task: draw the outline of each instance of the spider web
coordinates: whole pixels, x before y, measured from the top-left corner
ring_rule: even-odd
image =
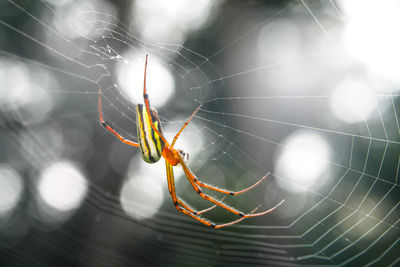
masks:
[[[399,114],[397,84],[378,78],[362,64],[351,61],[341,45],[341,33],[347,22],[339,3],[332,1],[294,1],[268,6],[256,2],[252,5],[224,4],[215,20],[218,27],[209,26],[182,43],[151,42],[143,39],[136,28],[129,26],[123,12],[75,2],[67,10],[85,18],[92,32],[82,32],[69,20],[66,9],[57,9],[49,2],[40,1],[34,4],[8,0],[5,5],[12,13],[0,16],[1,34],[8,37],[0,41],[2,60],[30,69],[32,88],[41,83],[50,84],[48,91],[30,91],[26,100],[15,85],[22,76],[8,77],[10,86],[16,97],[4,102],[1,117],[4,140],[2,162],[10,165],[22,178],[24,188],[20,202],[12,215],[2,222],[0,231],[9,244],[2,246],[2,260],[10,265],[92,265],[97,266],[168,265],[261,265],[396,265],[399,261]],[[285,199],[284,203],[268,215],[249,219],[226,229],[212,230],[177,212],[169,198],[163,162],[144,166],[137,150],[122,144],[99,125],[97,111],[98,90],[102,88],[103,112],[106,120],[125,137],[136,141],[135,104],[140,103],[122,83],[131,74],[138,89],[143,87],[144,54],[149,54],[148,91],[151,103],[166,101],[158,110],[166,136],[169,141],[197,107],[201,108],[176,145],[191,154],[189,165],[200,180],[224,188],[239,190],[256,182],[267,173],[268,177],[260,186],[242,196],[224,198],[224,202],[248,213],[256,207],[265,211]],[[87,176],[88,189],[80,208],[65,221],[59,218],[43,224],[42,214],[32,207],[37,194],[37,177],[48,164],[64,158],[76,162]],[[344,101],[351,102],[351,108],[368,101],[373,110],[362,120],[348,122],[338,119],[332,107]],[[208,204],[197,196],[179,169],[175,168],[178,195],[198,209],[207,208]],[[292,33],[283,44],[284,53],[272,44],[260,53],[259,38],[274,26]],[[174,92],[168,95],[161,89],[155,93],[157,65],[174,77]],[[343,82],[360,83],[371,85],[372,91],[334,95],[335,88]],[[307,152],[283,159],[296,137],[307,137]],[[221,224],[237,218],[223,209],[216,208],[203,217]],[[135,181],[132,177],[150,181],[130,184],[145,189],[121,198],[127,181]],[[318,152],[327,150],[327,156],[308,156],[316,143]],[[303,172],[308,176],[315,174],[314,181],[293,179]],[[140,67],[139,76],[121,70]],[[284,46],[301,39],[303,46]],[[48,112],[42,99],[52,99]],[[132,194],[144,194],[144,199],[130,198]],[[285,19],[292,23],[282,27]],[[152,201],[161,200],[156,208]],[[296,24],[301,32],[293,32]]]

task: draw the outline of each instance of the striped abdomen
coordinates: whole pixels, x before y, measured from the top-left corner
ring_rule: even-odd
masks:
[[[136,117],[137,132],[138,140],[143,160],[149,163],[154,163],[158,161],[161,157],[164,146],[164,142],[159,136],[152,128],[150,122],[150,117],[148,113],[145,105],[141,104],[137,104],[136,109],[137,119]],[[156,129],[162,134],[161,124],[156,110],[151,108],[150,107],[151,118]]]

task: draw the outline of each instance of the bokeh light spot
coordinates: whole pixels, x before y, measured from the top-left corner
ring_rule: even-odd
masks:
[[[365,120],[368,116],[373,110],[375,106],[375,100],[373,96],[373,91],[366,84],[361,82],[345,81],[337,87],[333,94],[331,104],[331,108],[335,116],[341,120],[346,121],[344,122],[352,123]]]
[[[192,1],[174,0],[167,1],[145,0],[137,0],[133,6],[133,12],[134,24],[139,28],[142,35],[145,40],[155,42],[173,41],[175,43],[183,43],[188,32],[199,29],[211,19],[218,9],[217,8],[221,1],[216,0],[196,0]]]
[[[94,1],[92,0],[84,0],[80,1],[62,1],[62,3],[56,3],[57,11],[63,15],[64,20],[60,20],[58,17],[54,17],[53,23],[58,32],[71,39],[86,37],[95,38],[102,35],[102,31],[97,29],[101,20],[105,21],[109,20],[108,16],[102,16],[102,14],[116,14],[115,7],[107,1],[99,0]]]
[[[129,53],[121,56],[128,61],[125,63],[120,62],[117,66],[117,75],[121,90],[133,103],[143,103],[144,68],[145,66],[145,55],[137,53]],[[164,106],[171,98],[175,89],[175,82],[173,77],[168,68],[159,61],[157,57],[150,54],[148,60],[146,84],[152,107],[158,108]]]
[[[46,168],[41,172],[37,188],[41,198],[46,204],[55,209],[61,211],[69,211],[78,208],[87,192],[87,180],[79,170],[75,164],[67,161],[61,161],[52,164]]]
[[[148,218],[153,217],[160,207],[163,202],[163,191],[161,186],[155,181],[150,179],[146,179],[146,177],[130,177],[125,183],[122,188],[120,195],[120,200],[122,207],[127,214],[132,217],[138,219],[144,219]]]
[[[301,43],[300,34],[298,29],[296,25],[289,22],[285,20],[279,20],[271,23],[266,24],[261,30],[258,39],[258,47],[261,53],[275,60],[281,60],[285,58],[290,58],[295,56]]]
[[[5,57],[0,57],[0,110],[18,110],[20,114],[19,119],[24,122],[31,121],[37,122],[46,119],[51,110],[54,108],[55,96],[48,93],[50,89],[54,90],[58,88],[58,84],[49,71],[36,66],[27,64],[20,61]]]
[[[315,182],[328,167],[328,163],[330,154],[330,150],[325,140],[319,135],[313,132],[305,131],[301,131],[293,134],[284,141],[284,149],[280,155],[277,162],[277,174],[286,180],[278,180],[280,184],[285,190],[294,191],[298,191],[305,190]],[[289,188],[287,181],[291,182]]]
[[[398,26],[400,23],[399,9],[400,11],[400,2],[397,0],[360,0],[346,1],[342,1],[343,8],[346,14],[345,44],[349,53],[357,59],[365,63],[376,73],[393,81],[400,82],[400,36],[398,33]]]

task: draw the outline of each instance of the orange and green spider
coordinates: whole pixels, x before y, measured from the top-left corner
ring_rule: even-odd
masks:
[[[169,192],[172,198],[175,208],[179,211],[208,226],[215,228],[221,228],[235,224],[249,217],[255,217],[264,215],[274,210],[285,201],[283,200],[268,210],[254,214],[257,208],[248,214],[239,211],[225,204],[223,200],[219,200],[203,192],[201,188],[206,188],[227,195],[237,195],[246,192],[260,184],[263,180],[267,178],[267,174],[254,184],[249,187],[239,191],[231,191],[215,187],[200,181],[187,165],[188,158],[188,154],[179,149],[175,149],[174,146],[178,138],[184,129],[190,122],[197,112],[201,109],[201,105],[195,110],[175,136],[171,144],[166,139],[163,134],[161,123],[157,111],[153,108],[151,108],[148,95],[146,89],[146,76],[148,56],[146,54],[144,74],[144,85],[143,92],[144,104],[136,104],[136,120],[138,143],[125,138],[120,134],[108,123],[103,118],[101,96],[102,92],[100,87],[98,99],[99,117],[101,125],[116,136],[123,142],[129,145],[140,148],[142,159],[148,163],[155,163],[163,157],[165,160],[168,186]],[[200,197],[215,204],[214,206],[198,211],[186,204],[176,195],[173,166],[181,166],[184,172],[191,185]],[[241,218],[224,224],[216,224],[199,216],[199,215],[209,211],[217,206],[219,206],[235,214]]]

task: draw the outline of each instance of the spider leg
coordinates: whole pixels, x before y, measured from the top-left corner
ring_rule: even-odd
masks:
[[[201,104],[192,114],[182,127],[178,133],[176,134],[171,145],[171,147],[172,149],[174,145],[181,133],[184,129],[189,123],[196,113],[200,110],[201,106]]]
[[[193,175],[194,181],[198,186],[210,189],[224,194],[235,195],[237,195],[248,191],[260,184],[262,181],[268,177],[269,173],[267,173],[267,174],[254,184],[249,187],[239,191],[230,191],[223,189],[221,189],[199,181],[197,177]]]
[[[148,95],[146,89],[146,79],[147,65],[148,55],[146,54],[145,64],[144,77],[144,81],[143,96],[147,112],[149,114],[149,118],[150,124],[155,133],[157,133],[164,142],[167,147],[169,147],[169,143],[159,130],[156,128],[151,118],[150,113],[151,115],[150,108],[150,104]]]
[[[250,217],[262,216],[271,212],[284,202],[284,200],[283,200],[270,209],[262,212],[256,213],[245,214],[237,210],[214,198],[207,194],[204,194],[197,184],[195,183],[195,179],[196,179],[190,170],[187,166],[183,159],[179,156],[179,161],[188,179],[192,186],[199,195],[204,199],[214,203],[215,204],[235,214],[245,218]]]
[[[222,228],[228,226],[233,225],[240,222],[245,219],[245,217],[241,217],[243,218],[240,218],[236,220],[223,224],[215,225],[214,228]],[[250,214],[254,213],[259,207],[256,207]]]
[[[167,175],[168,185],[169,191],[173,199],[174,203],[176,201],[184,208],[190,212],[196,215],[199,215],[209,211],[218,206],[216,205],[214,205],[210,207],[200,211],[197,211],[192,208],[176,196],[175,185],[174,180],[174,176],[173,172],[172,165],[165,161],[166,165]],[[225,197],[224,198],[220,200],[222,201]]]
[[[102,126],[109,131],[119,138],[122,142],[132,146],[139,147],[139,144],[125,138],[113,129],[110,124],[103,120],[102,107],[101,97],[102,93],[100,88],[98,93],[99,94],[98,99],[98,108],[99,120]]]
[[[204,219],[198,216],[200,214],[213,209],[216,205],[202,211],[196,211],[187,206],[187,205],[176,196],[173,171],[172,166],[166,161],[167,176],[168,182],[168,186],[172,199],[173,199],[175,208],[179,211],[183,213],[204,224],[213,228],[222,228],[228,226],[233,225],[240,222],[246,218],[244,216],[236,220],[223,224],[216,224],[210,221]],[[258,216],[254,212],[260,207],[256,207],[247,217]],[[278,205],[268,211],[269,212],[276,208]],[[182,205],[182,207],[178,205]],[[221,201],[225,198],[224,197]]]
[[[168,188],[171,196],[173,200],[175,207],[178,203],[179,204],[188,211],[194,214],[200,214],[208,211],[216,207],[216,205],[213,206],[201,211],[197,211],[190,207],[180,199],[176,196],[176,193],[174,180],[173,167],[171,164],[166,161],[165,160],[166,166],[167,176],[168,184]]]
[[[215,208],[216,207],[218,206],[216,205],[214,205],[208,208],[198,211],[197,211],[189,206],[189,205],[185,203],[179,198],[177,198],[179,204],[181,205],[190,212],[196,215],[200,215],[209,211]]]
[[[187,206],[184,202],[179,199],[176,195],[172,165],[170,165],[166,160],[166,168],[168,184],[169,191],[173,200],[174,205],[177,210],[185,214],[202,223],[208,226],[214,226],[214,224],[196,215],[196,211],[195,211]]]
[[[215,208],[216,207],[218,206],[216,205],[214,205],[210,207],[200,211],[197,211],[195,214],[199,215],[209,211]],[[223,201],[226,197],[224,197],[219,201]]]

